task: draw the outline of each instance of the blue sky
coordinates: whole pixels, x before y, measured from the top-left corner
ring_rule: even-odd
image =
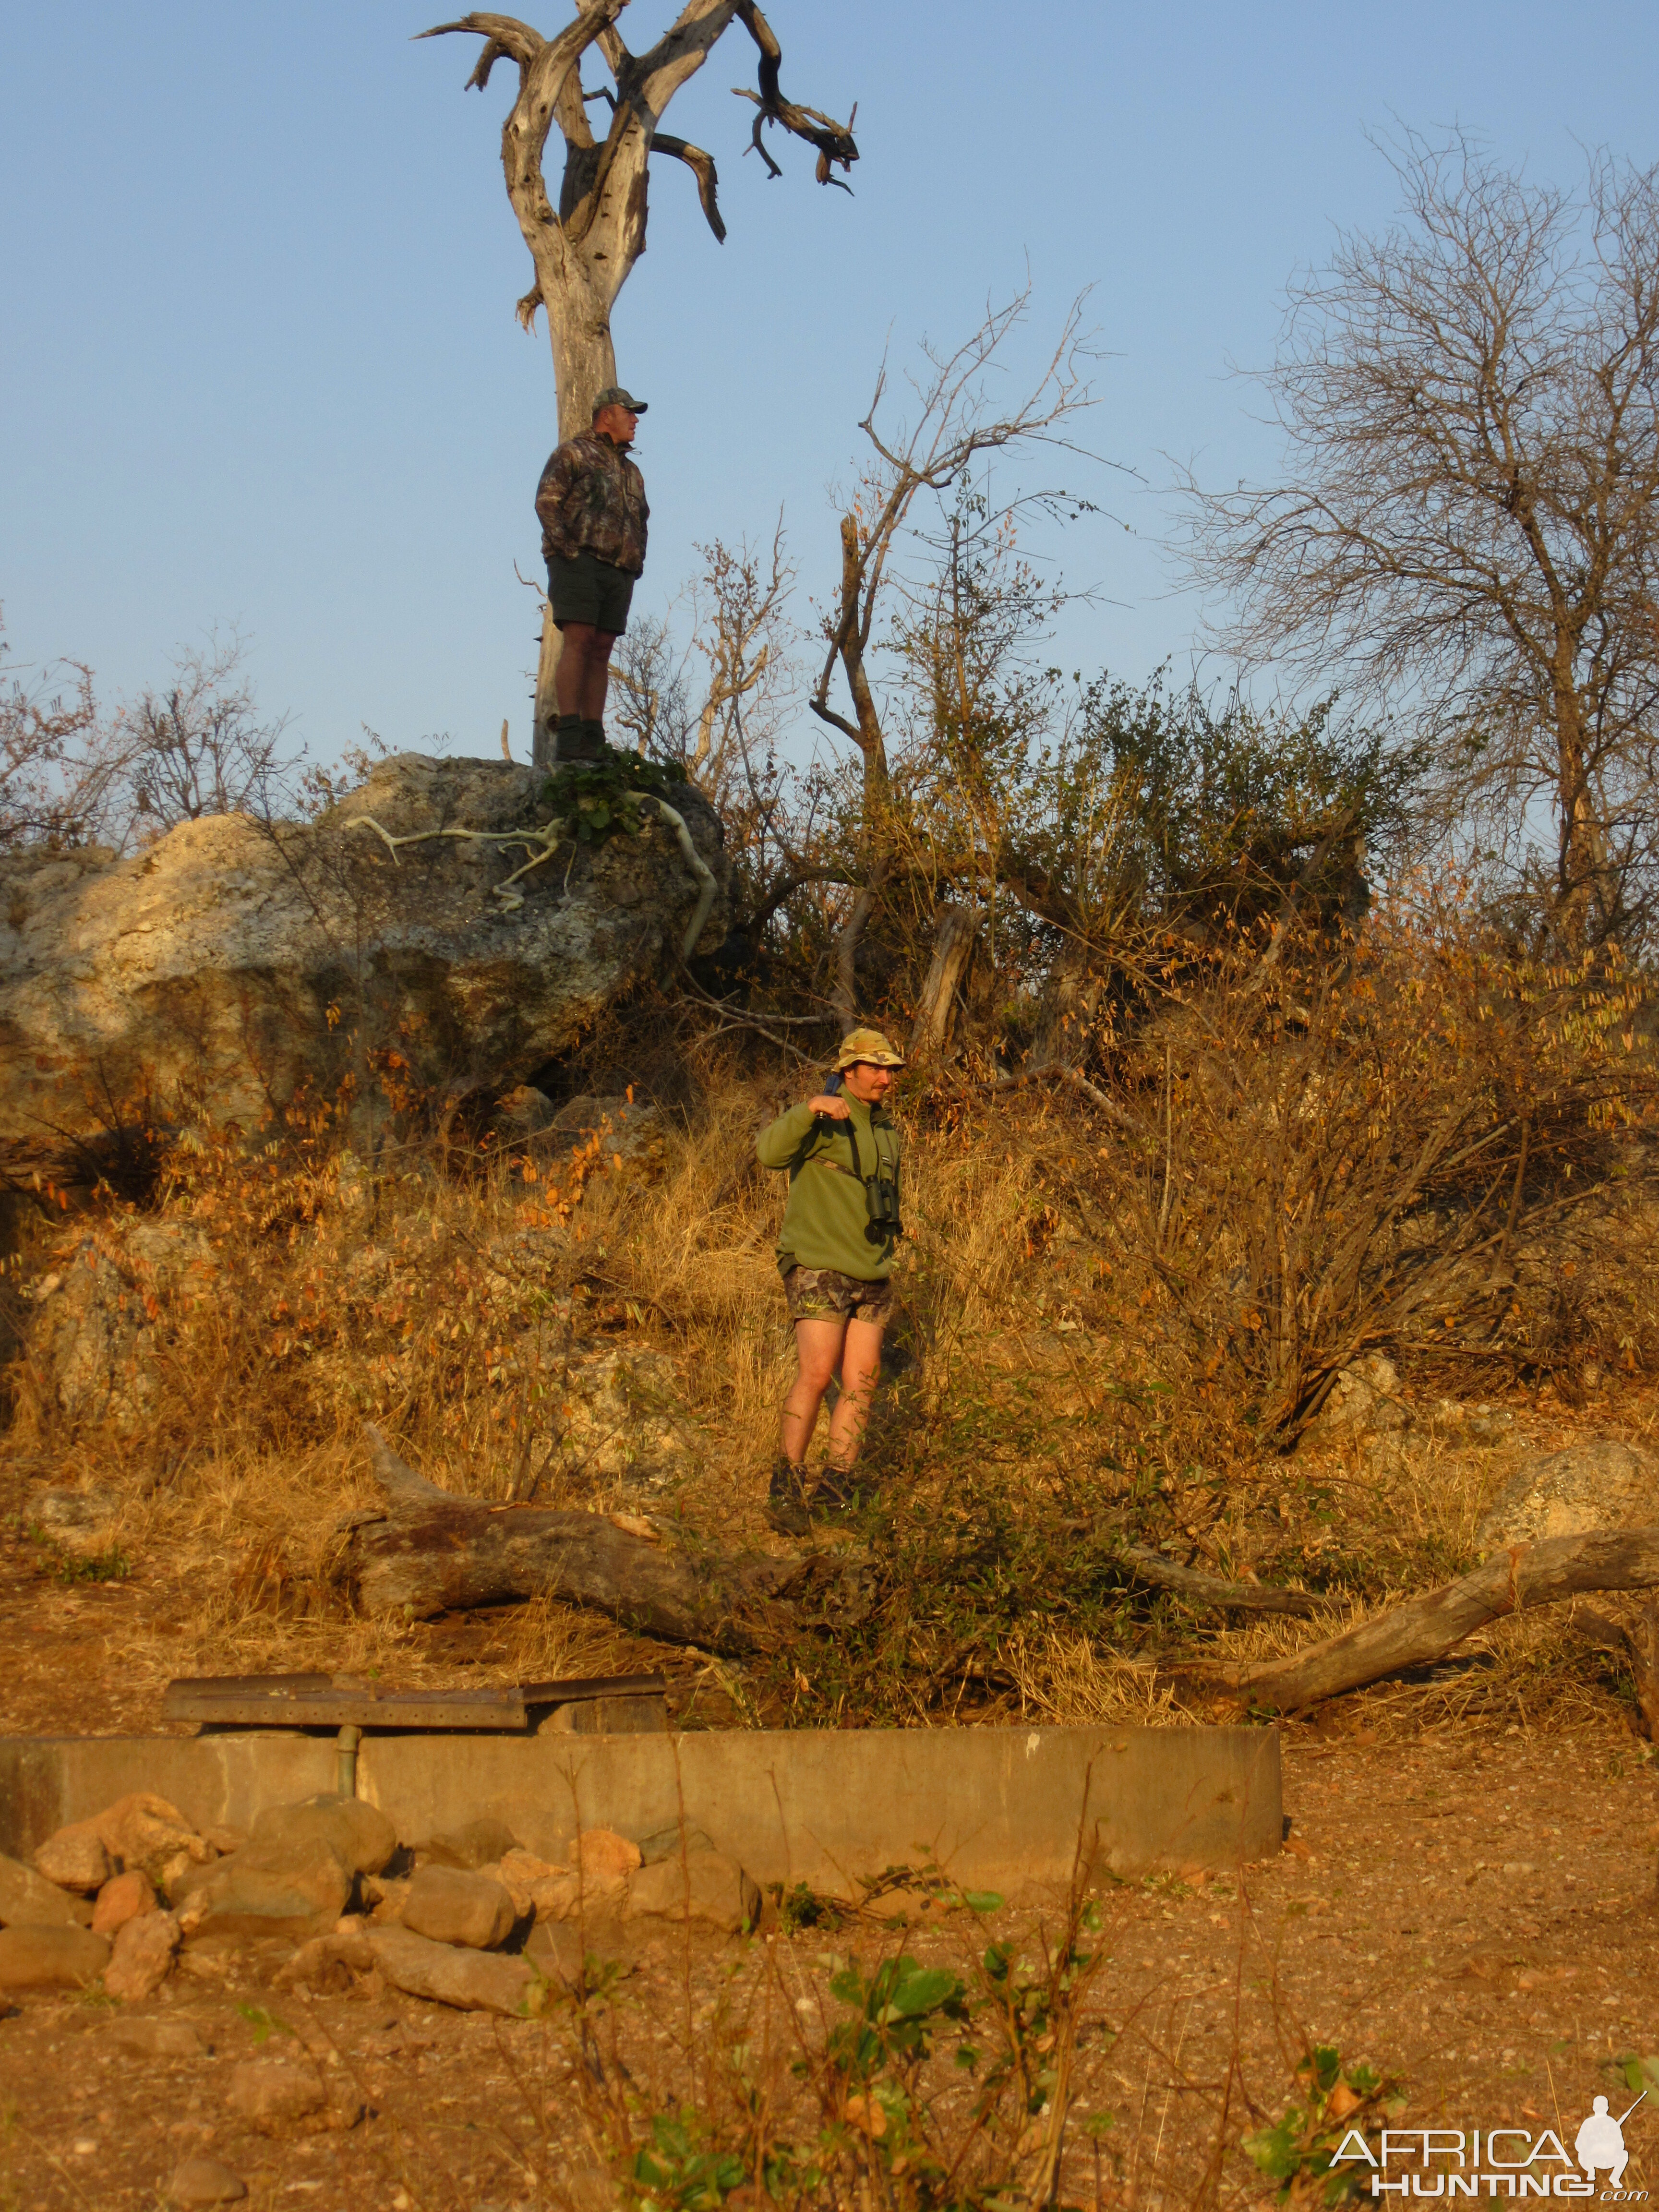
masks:
[[[393,0],[83,3],[63,10],[0,0],[0,603],[16,659],[86,659],[108,697],[160,678],[173,649],[229,622],[247,632],[260,700],[327,758],[368,723],[398,746],[446,731],[459,750],[493,752],[503,715],[525,752],[536,608],[513,570],[536,571],[533,485],[555,432],[546,338],[520,333],[512,307],[529,280],[497,158],[514,71],[464,94],[475,40],[409,40],[436,11]],[[1067,622],[1066,659],[1139,678],[1168,654],[1189,665],[1196,617],[1164,557],[1170,453],[1225,483],[1269,466],[1273,450],[1230,366],[1269,357],[1286,276],[1325,252],[1334,226],[1386,222],[1395,187],[1365,130],[1462,121],[1541,177],[1577,179],[1585,143],[1650,162],[1659,14],[1615,0],[1581,16],[1531,4],[1121,8],[1063,0],[1036,9],[975,0],[771,0],[788,94],[842,116],[859,101],[855,198],[814,185],[808,149],[778,143],[781,182],[740,156],[752,112],[728,88],[753,81],[752,49],[735,28],[667,119],[717,155],[729,240],[716,246],[677,164],[653,176],[650,241],[616,313],[620,374],[653,403],[641,446],[653,507],[651,564],[635,605],[662,612],[692,569],[698,540],[763,536],[782,508],[804,596],[829,589],[836,548],[829,486],[847,471],[882,349],[964,337],[985,303],[1032,275],[1034,346],[1085,286],[1106,362],[1090,441],[1151,484],[1075,475],[1120,518],[1085,520],[1054,547],[1069,580],[1103,596]],[[622,27],[637,50],[671,17],[669,0],[633,0]]]

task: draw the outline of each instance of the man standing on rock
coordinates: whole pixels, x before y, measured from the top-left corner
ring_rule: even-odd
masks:
[[[798,1372],[781,1413],[781,1451],[772,1478],[767,1510],[772,1526],[791,1535],[808,1533],[813,1505],[844,1504],[879,1372],[883,1333],[891,1306],[890,1272],[896,1241],[902,1233],[899,1215],[900,1138],[883,1103],[903,1058],[879,1030],[860,1027],[845,1037],[836,1063],[839,1083],[780,1115],[759,1136],[757,1151],[763,1166],[789,1172],[791,1184],[776,1255],[796,1339]],[[838,1373],[841,1394],[830,1423],[829,1462],[823,1482],[809,1501],[805,1460],[823,1396]]]
[[[557,759],[602,758],[610,656],[625,627],[632,589],[645,564],[648,514],[641,472],[628,454],[646,404],[615,385],[601,391],[595,400],[592,428],[561,444],[550,457],[539,481],[535,506],[542,526],[551,611],[562,638],[556,678]]]

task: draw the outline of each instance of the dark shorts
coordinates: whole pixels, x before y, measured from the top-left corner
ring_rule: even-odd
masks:
[[[548,561],[549,594],[556,625],[571,622],[590,624],[607,633],[620,635],[625,630],[635,578],[615,565],[585,550],[570,559],[553,558]]]
[[[788,1315],[792,1322],[805,1320],[858,1320],[880,1328],[888,1320],[894,1300],[890,1279],[865,1280],[830,1268],[810,1268],[796,1264],[783,1277]]]

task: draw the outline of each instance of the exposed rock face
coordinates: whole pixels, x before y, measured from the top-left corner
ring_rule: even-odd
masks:
[[[1574,1445],[1562,1451],[1530,1454],[1490,1505],[1477,1530],[1477,1540],[1486,1547],[1586,1534],[1598,1530],[1651,1526],[1659,1516],[1659,1464],[1650,1454],[1620,1442],[1605,1440]]]
[[[361,1117],[372,1113],[382,1072],[412,1091],[507,1092],[573,1041],[597,1011],[633,984],[671,967],[699,893],[672,830],[654,819],[593,848],[568,844],[514,885],[524,902],[510,908],[493,892],[534,850],[442,837],[392,853],[364,817],[398,836],[450,827],[530,833],[552,816],[540,775],[506,763],[402,755],[380,763],[366,784],[314,824],[266,827],[238,815],[183,823],[137,857],[25,850],[0,858],[0,1160],[15,1169],[107,1150],[112,1127],[204,1117],[253,1132],[306,1088],[328,1099],[355,1077]],[[726,934],[725,866],[719,820],[694,791],[677,799],[696,848],[721,886],[699,943],[713,949]]]

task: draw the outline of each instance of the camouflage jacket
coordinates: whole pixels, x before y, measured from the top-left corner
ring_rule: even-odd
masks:
[[[624,452],[602,434],[589,430],[560,445],[548,459],[538,484],[535,507],[543,527],[544,558],[570,558],[585,550],[636,577],[642,572],[646,556],[648,511],[641,472]]]

